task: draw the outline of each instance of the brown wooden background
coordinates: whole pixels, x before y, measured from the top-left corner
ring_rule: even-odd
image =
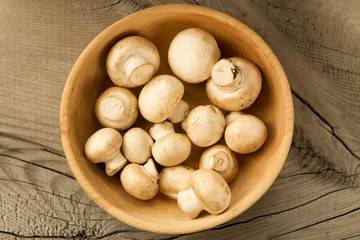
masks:
[[[103,1],[67,0],[52,1],[44,0],[0,0],[0,239],[223,239],[360,239],[360,7],[359,0],[302,0],[287,1],[283,0],[179,1],[144,1],[116,0]],[[268,192],[248,211],[221,226],[202,232],[186,235],[163,235],[141,231],[116,220],[99,208],[82,190],[69,169],[62,148],[59,130],[59,110],[61,95],[67,76],[80,53],[93,38],[112,23],[138,10],[165,3],[186,3],[207,6],[224,12],[244,22],[262,36],[279,58],[288,76],[293,95],[295,112],[295,132],[289,156],[280,175]]]

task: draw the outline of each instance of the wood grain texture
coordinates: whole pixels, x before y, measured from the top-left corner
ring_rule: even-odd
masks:
[[[295,130],[291,151],[280,176],[263,198],[243,214],[214,229],[188,235],[163,235],[146,232],[130,227],[114,219],[94,204],[83,191],[72,175],[63,153],[60,139],[58,115],[62,90],[71,67],[86,45],[101,31],[117,20],[133,12],[170,1],[39,1],[19,1],[1,0],[0,5],[0,71],[1,75],[0,114],[0,239],[55,239],[59,238],[82,239],[313,239],[356,239],[360,237],[358,225],[360,208],[359,175],[359,113],[359,26],[359,5],[357,0],[337,1],[228,1],[186,1],[190,3],[207,6],[224,12],[246,23],[264,38],[280,60],[288,76],[293,93],[295,112]]]

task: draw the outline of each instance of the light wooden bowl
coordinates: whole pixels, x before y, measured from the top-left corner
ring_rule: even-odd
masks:
[[[208,8],[192,5],[162,5],[131,14],[110,26],[97,36],[87,47],[76,62],[67,80],[62,97],[60,113],[60,124],[63,147],[72,172],[84,190],[100,207],[119,220],[132,226],[152,232],[175,234],[195,232],[207,229],[223,223],[239,215],[251,206],[267,191],[278,175],[287,157],[291,142],[293,130],[293,103],[288,81],[280,63],[266,43],[251,29],[237,20],[223,13]],[[256,115],[263,120],[268,129],[268,138],[260,150],[252,154],[238,155],[239,165],[238,175],[230,184],[232,199],[229,207],[223,214],[213,215],[204,212],[196,219],[188,219],[179,209],[175,200],[168,199],[159,192],[154,199],[147,201],[137,200],[126,193],[121,185],[118,174],[112,177],[106,176],[103,165],[90,163],[84,156],[84,145],[89,136],[101,127],[94,114],[94,107],[97,97],[112,84],[107,75],[105,66],[106,56],[110,48],[121,38],[131,35],[138,35],[148,38],[158,47],[161,57],[160,73],[171,73],[167,61],[167,49],[173,37],[180,31],[190,27],[198,27],[210,32],[216,38],[223,57],[241,56],[253,62],[260,68],[263,78],[263,86],[257,101],[244,112]],[[185,84],[185,100],[192,106],[210,104],[202,84],[195,85]],[[185,163],[197,169],[198,158],[204,149],[194,146],[191,156]],[[150,125],[140,116],[134,125],[148,129]],[[137,88],[132,90],[137,96],[142,88]]]

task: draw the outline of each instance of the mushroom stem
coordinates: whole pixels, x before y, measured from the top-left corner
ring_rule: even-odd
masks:
[[[183,121],[187,115],[189,111],[189,106],[185,101],[181,100],[175,109],[170,115],[168,118],[172,123],[179,123]]]
[[[222,172],[226,170],[229,166],[230,165],[230,161],[229,157],[227,153],[223,151],[220,151],[215,154],[209,159],[209,167],[214,170],[218,172]]]
[[[156,180],[160,179],[159,178],[159,174],[156,167],[154,162],[153,159],[149,158],[145,164],[143,165],[144,169],[144,171],[148,174],[153,178]]]
[[[161,123],[157,123],[152,126],[149,131],[150,136],[156,141],[162,137],[168,134],[176,132],[175,131],[172,123],[167,121],[165,121]]]
[[[233,63],[231,59],[221,59],[221,60],[217,62],[212,70],[212,78],[216,85],[223,88],[236,90],[239,85],[241,84],[241,80],[242,78],[240,69]]]
[[[181,123],[181,127],[185,132],[186,130],[186,119],[184,119]]]
[[[120,120],[123,116],[125,109],[124,103],[123,103],[122,99],[119,98],[115,96],[108,96],[110,97],[106,97],[100,104],[99,109],[103,116],[105,118],[109,120],[114,121]]]
[[[197,217],[203,209],[203,208],[198,200],[194,191],[190,186],[190,189],[178,192],[177,200],[178,204],[181,209],[188,217],[193,219]]]
[[[229,112],[225,118],[225,124],[227,127],[230,123],[231,122],[235,119],[240,116],[244,115],[246,114],[240,111],[232,111],[234,112]]]
[[[108,176],[112,176],[122,168],[124,167],[127,162],[126,158],[122,155],[120,151],[113,157],[113,158],[106,161],[105,160],[106,169],[106,173]]]
[[[152,76],[154,71],[154,66],[149,62],[147,58],[139,54],[136,54],[132,56],[125,62],[124,66],[124,70],[126,74],[126,76],[129,80],[132,83],[138,85],[142,85],[146,83]]]

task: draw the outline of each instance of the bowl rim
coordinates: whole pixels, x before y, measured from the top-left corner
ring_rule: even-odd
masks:
[[[288,81],[284,70],[280,62],[269,46],[265,42],[257,33],[248,26],[237,19],[227,14],[211,8],[197,5],[187,4],[165,4],[144,9],[133,13],[116,21],[97,35],[87,46],[79,56],[69,74],[64,87],[61,99],[60,110],[60,129],[62,144],[67,161],[74,176],[82,188],[93,201],[110,215],[124,223],[137,228],[151,232],[166,234],[183,234],[197,232],[212,228],[224,223],[236,217],[246,210],[261,198],[274,182],[279,174],[287,158],[290,148],[293,135],[294,121],[294,112],[292,95]],[[68,118],[66,114],[70,97],[73,92],[73,86],[75,81],[76,67],[85,57],[87,52],[101,36],[114,29],[119,25],[130,18],[140,17],[150,11],[165,10],[171,12],[178,13],[182,12],[202,15],[213,18],[217,21],[224,22],[236,28],[241,28],[244,33],[255,43],[262,48],[264,55],[272,59],[272,64],[278,71],[284,102],[285,124],[285,134],[280,144],[281,151],[278,153],[282,161],[273,170],[273,174],[271,180],[266,182],[258,192],[252,203],[224,214],[218,215],[219,217],[213,218],[205,224],[198,224],[186,229],[179,226],[170,228],[154,222],[148,222],[125,213],[120,212],[104,199],[88,181],[82,173],[82,170],[76,161],[73,147],[70,143],[68,132],[71,127]]]

